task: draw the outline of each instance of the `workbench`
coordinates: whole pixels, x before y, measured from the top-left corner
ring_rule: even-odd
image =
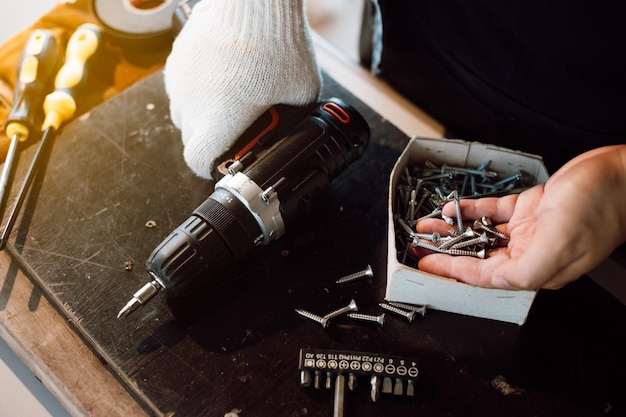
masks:
[[[149,279],[143,264],[155,246],[211,193],[213,183],[194,176],[184,164],[179,133],[171,124],[161,73],[156,73],[67,125],[57,138],[46,165],[35,183],[7,250],[0,254],[0,334],[73,415],[106,416],[267,416],[332,416],[333,390],[300,387],[297,365],[300,347],[374,352],[418,359],[419,367],[415,397],[384,395],[375,403],[370,400],[369,380],[360,380],[355,392],[346,392],[346,416],[422,415],[427,416],[626,416],[625,305],[587,277],[556,291],[540,291],[524,326],[435,311],[412,323],[389,314],[383,327],[338,318],[327,330],[295,314],[296,307],[323,314],[356,300],[361,312],[379,314],[385,291],[388,177],[393,165],[412,133],[428,136],[442,135],[442,128],[361,69],[338,61],[323,46],[318,54],[324,70],[324,97],[337,96],[358,109],[371,127],[371,142],[363,157],[333,182],[328,194],[312,215],[277,241],[259,249],[230,271],[237,284],[183,303],[159,297],[123,321],[115,316],[131,295]],[[362,269],[370,264],[375,277],[343,286],[335,285],[336,278]],[[33,150],[25,150],[16,178],[22,176]]]

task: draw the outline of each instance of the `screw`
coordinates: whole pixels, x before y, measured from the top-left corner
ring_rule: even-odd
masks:
[[[448,253],[447,249],[432,245],[432,244],[425,243],[418,240],[413,240],[412,245],[416,246],[431,250],[435,252],[442,253]]]
[[[396,217],[395,219],[397,222],[405,232],[407,234],[414,239],[423,239],[438,243],[440,242],[441,238],[440,234],[438,232],[434,232],[429,234],[425,233],[418,233],[414,232],[411,228],[406,222],[406,221],[400,218]]]
[[[437,174],[421,178],[422,181],[428,181],[438,179],[445,179],[443,178],[451,179],[453,178],[453,174],[451,173],[444,173],[440,174]]]
[[[389,304],[383,303],[379,303],[380,307],[386,310],[404,317],[411,323],[412,323],[415,317],[416,313],[416,311],[410,310],[406,311],[402,309]]]
[[[389,302],[389,304],[396,307],[401,308],[405,310],[414,311],[418,314],[423,318],[424,317],[426,312],[427,306],[420,306],[414,305],[398,302]]]
[[[428,218],[432,218],[437,217],[441,215],[441,209],[439,208],[435,209],[432,212],[421,217],[416,220],[416,223],[420,221]]]
[[[469,228],[466,228],[464,232],[463,232],[457,236],[445,242],[440,244],[439,247],[441,249],[446,249],[463,240],[464,239],[475,236],[474,231],[472,228],[468,227]]]
[[[411,228],[407,222],[403,219],[396,215],[394,218],[394,219],[407,234],[411,235],[415,234],[415,233]]]
[[[454,200],[457,219],[457,225],[459,234],[460,233],[462,233],[463,229],[463,221],[461,212],[459,196],[457,190],[454,190]]]
[[[441,253],[458,256],[470,256],[477,257],[483,259],[486,255],[485,248],[477,252],[458,249],[452,249],[442,248],[443,244],[438,247],[430,244],[424,243],[418,240],[414,240],[412,244],[416,246],[431,250],[435,252]]]
[[[470,246],[478,244],[482,244],[489,243],[489,239],[484,231],[480,236],[464,241],[455,244],[450,248],[453,249],[459,249]]]
[[[295,309],[296,313],[297,313],[302,316],[319,323],[321,324],[324,329],[328,326],[328,318],[317,315],[306,310],[300,309]]]
[[[350,313],[349,312],[348,317],[359,320],[377,323],[378,324],[382,327],[384,323],[385,314],[384,313],[378,316],[356,313]]]
[[[322,318],[328,320],[329,320],[340,315],[347,313],[351,311],[357,311],[358,309],[355,300],[351,300],[349,304],[348,305],[337,310],[331,312],[327,314]]]
[[[442,214],[441,213],[441,218],[449,225],[454,225],[455,221],[452,217],[446,216]],[[457,232],[452,231],[455,233]]]
[[[478,251],[471,251],[459,249],[448,249],[446,253],[450,255],[459,256],[469,256],[478,258],[483,259],[486,257],[486,250],[482,249]]]
[[[366,265],[368,266],[363,270],[343,277],[338,279],[335,284],[342,284],[354,281],[358,279],[366,277],[368,278],[372,278],[373,276],[373,271],[370,265]]]
[[[481,219],[474,222],[473,227],[476,230],[483,230],[502,239],[508,240],[510,237],[505,234],[500,232],[491,227],[492,223],[489,217],[482,217]]]
[[[405,173],[407,181],[407,184],[410,186],[412,183],[413,178],[410,173],[408,166],[406,167],[405,168]]]
[[[407,214],[405,217],[411,222],[415,219],[415,216],[417,204],[417,192],[416,190],[412,190],[410,196],[409,206]]]
[[[416,239],[423,239],[428,240],[432,242],[439,243],[441,240],[441,235],[437,232],[433,232],[432,234],[420,233],[414,233],[410,236]]]
[[[517,173],[509,177],[503,179],[493,184],[494,186],[498,187],[507,185],[510,183],[514,183],[514,182],[522,180],[523,176],[522,176],[521,172],[517,172]]]
[[[461,213],[459,195],[458,191],[455,188],[447,197],[448,200],[453,200],[455,205],[456,218],[457,226],[459,234],[463,234],[463,221]]]
[[[476,169],[465,168],[453,166],[449,166],[444,164],[442,168],[448,171],[463,173],[485,177],[496,177],[498,173],[491,171],[487,171],[483,168],[481,169],[482,166]]]

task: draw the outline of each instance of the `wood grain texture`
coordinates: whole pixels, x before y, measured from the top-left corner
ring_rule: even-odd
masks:
[[[72,416],[99,416],[104,417],[116,415],[140,416],[147,415],[136,401],[86,345],[43,295],[39,289],[28,279],[6,252],[1,252],[0,260],[0,335],[69,412]]]

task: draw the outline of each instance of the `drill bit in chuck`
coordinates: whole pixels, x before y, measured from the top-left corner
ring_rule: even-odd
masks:
[[[118,320],[124,318],[154,297],[159,291],[164,288],[158,281],[154,280],[146,284],[139,290],[135,293],[133,295],[129,302],[120,310],[117,316]]]

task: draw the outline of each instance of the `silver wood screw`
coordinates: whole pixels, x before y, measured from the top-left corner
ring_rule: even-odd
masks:
[[[484,244],[489,242],[489,238],[487,236],[485,232],[483,232],[480,236],[457,243],[452,246],[451,249],[459,249],[474,245],[480,244]]]
[[[460,249],[448,249],[446,253],[456,256],[469,256],[478,258],[483,259],[486,257],[486,250],[482,249],[478,251],[472,251]]]
[[[407,310],[414,311],[423,318],[425,315],[427,307],[426,305],[421,306],[408,304],[399,302],[389,302],[390,305]]]
[[[459,249],[447,249],[440,246],[436,246],[422,242],[418,240],[414,240],[413,245],[420,247],[440,253],[458,256],[470,256],[479,258],[484,259],[486,255],[486,250],[482,248],[479,252],[470,251]]]
[[[510,183],[516,182],[517,181],[521,181],[523,177],[521,173],[522,172],[517,172],[517,173],[509,177],[503,179],[493,184],[493,185],[497,187],[500,186],[504,186]]]
[[[380,307],[388,311],[399,315],[404,317],[411,323],[413,322],[416,314],[416,312],[412,310],[404,310],[402,309],[389,304],[383,303],[379,303]]]
[[[442,253],[448,253],[447,249],[436,246],[432,244],[425,243],[418,240],[413,240],[412,244],[419,247],[431,250],[435,252]]]
[[[463,233],[463,220],[462,218],[460,205],[459,194],[457,190],[456,189],[452,191],[448,197],[448,199],[452,199],[454,201],[456,218],[458,233],[461,234]]]
[[[324,318],[323,319],[329,320],[336,317],[349,312],[352,311],[358,311],[358,308],[356,304],[355,300],[352,299],[348,305],[346,306],[331,312],[322,317]]]
[[[474,237],[474,232],[472,228],[468,227],[462,233],[455,237],[447,241],[440,244],[439,247],[441,249],[446,249],[451,247],[455,244],[467,238]]]
[[[440,233],[436,232],[430,233],[417,233],[413,231],[406,221],[400,218],[395,218],[397,222],[401,227],[411,238],[416,239],[423,239],[428,240],[432,242],[438,243],[441,241],[441,237]]]
[[[493,222],[487,217],[482,217],[481,219],[474,222],[473,227],[476,230],[483,230],[486,232],[496,236],[502,239],[508,240],[510,238],[506,234],[502,233],[491,227]]]
[[[367,277],[368,278],[372,278],[373,276],[373,271],[370,265],[366,265],[368,266],[363,270],[352,274],[350,274],[340,278],[336,281],[336,284],[342,284],[350,282],[352,282],[358,279]]]
[[[384,325],[385,313],[382,314],[378,316],[368,315],[369,314],[354,313],[350,313],[349,312],[348,317],[358,320],[372,322],[376,323],[382,327]]]
[[[300,309],[295,309],[296,313],[304,317],[321,324],[323,328],[327,328],[328,324],[328,318],[320,316],[306,310]]]
[[[498,173],[491,171],[487,171],[481,166],[475,169],[451,166],[444,164],[442,168],[447,171],[457,172],[462,173],[484,177],[496,177]]]
[[[416,190],[412,190],[410,196],[409,206],[407,214],[405,217],[408,218],[409,222],[412,222],[415,218],[416,209],[417,205],[417,192]]]
[[[437,208],[438,209],[434,209],[432,212],[421,217],[416,220],[416,223],[422,220],[429,218],[437,217],[441,215],[441,209]]]

